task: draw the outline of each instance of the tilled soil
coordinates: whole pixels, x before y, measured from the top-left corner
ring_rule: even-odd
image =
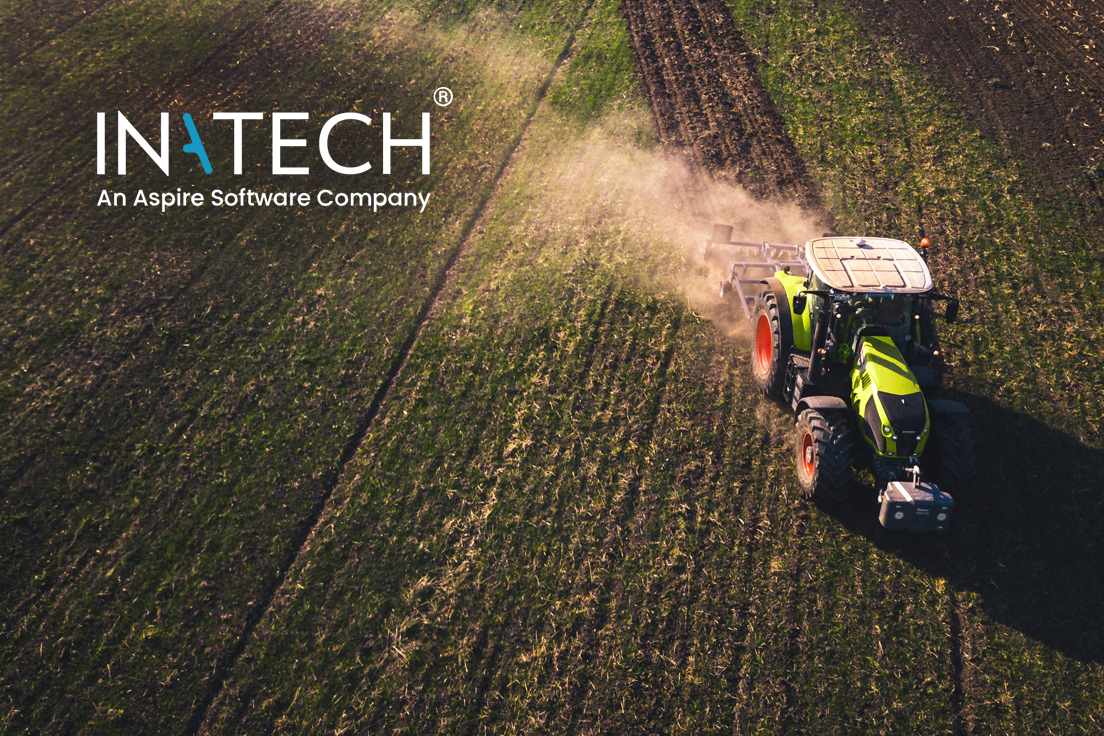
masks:
[[[772,101],[759,82],[756,65],[726,5],[720,0],[624,0],[619,6],[627,24],[645,94],[651,106],[662,143],[686,151],[690,159],[719,178],[737,182],[758,196],[789,198],[813,210],[823,210],[817,193]]]
[[[1097,209],[1104,201],[1104,102],[1104,8],[1093,0],[974,0],[925,0],[921,2],[897,3],[874,0],[848,0],[868,28],[897,45],[935,79],[941,79],[962,103],[961,107],[1000,140],[1013,157],[1036,166],[1051,177],[1059,187],[1083,197]],[[1097,210],[1093,218],[1104,223],[1104,214]]]

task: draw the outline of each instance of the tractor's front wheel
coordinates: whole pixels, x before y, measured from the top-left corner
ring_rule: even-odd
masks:
[[[770,398],[781,399],[783,395],[786,364],[789,353],[789,346],[783,345],[779,309],[773,293],[767,290],[758,299],[753,320],[754,330],[752,349],[752,367],[753,381],[761,393]]]
[[[853,445],[850,431],[844,418],[832,413],[824,414],[814,409],[806,409],[799,415],[796,425],[796,459],[798,484],[804,497],[817,499],[829,503],[841,502],[849,494],[852,483]]]
[[[942,489],[954,496],[967,488],[976,472],[976,462],[973,442],[969,427],[965,420],[958,414],[944,417],[933,417],[930,436],[921,459],[921,466],[923,477],[934,482]]]

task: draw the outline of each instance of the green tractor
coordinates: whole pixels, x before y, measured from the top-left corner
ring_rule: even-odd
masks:
[[[895,239],[828,236],[811,240],[803,246],[732,241],[729,226],[716,226],[704,252],[709,257],[754,250],[752,259],[730,261],[730,275],[721,285],[722,296],[735,291],[753,329],[752,379],[762,394],[786,404],[796,415],[796,478],[803,496],[831,503],[843,500],[853,488],[853,467],[871,469],[881,506],[879,520],[885,528],[921,531],[947,530],[954,505],[952,494],[967,489],[975,470],[973,443],[965,417],[969,409],[957,402],[935,398],[941,383],[942,359],[933,325],[933,303],[942,302],[947,323],[955,321],[959,301],[936,293],[924,257],[907,243]]]

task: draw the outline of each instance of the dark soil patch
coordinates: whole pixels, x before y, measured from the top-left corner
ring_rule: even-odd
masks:
[[[663,144],[685,150],[693,161],[717,177],[734,181],[759,196],[790,198],[812,210],[823,211],[819,197],[771,99],[760,84],[756,65],[727,7],[719,0],[665,1],[625,0],[619,6],[628,26],[640,76]]]
[[[1066,190],[1092,203],[1094,220],[1104,223],[1101,195],[1104,191],[1104,71],[1099,60],[1104,49],[1104,9],[1091,0],[1010,0],[1006,2],[967,2],[963,0],[927,0],[915,3],[887,3],[880,0],[848,0],[868,28],[897,45],[935,79],[941,79],[954,97],[977,118],[975,122],[998,138],[1012,157],[1034,165],[1053,178],[1060,191]]]

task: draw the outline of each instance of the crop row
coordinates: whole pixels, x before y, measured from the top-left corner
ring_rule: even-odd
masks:
[[[57,130],[31,127],[25,156],[7,164],[14,188],[37,204],[4,233],[3,385],[3,632],[4,725],[8,729],[179,730],[200,711],[243,634],[256,619],[333,484],[341,461],[390,365],[470,226],[559,51],[538,35],[510,42],[493,16],[466,24],[427,21],[426,14],[448,15],[447,10],[351,12],[302,3],[246,9],[233,24],[206,6],[104,8],[27,53],[28,74],[18,79],[24,100],[5,108],[8,119],[55,118]],[[433,191],[425,216],[330,210],[111,210],[95,206],[99,188],[162,190],[166,179],[151,164],[107,185],[92,172],[95,110],[136,108],[135,125],[150,126],[163,106],[204,119],[200,109],[308,110],[322,118],[349,109],[414,122],[441,83],[464,92],[459,105],[435,116],[433,176],[418,178],[415,160],[396,154],[396,173],[385,186]],[[186,189],[211,187],[199,172],[174,171],[171,182]],[[265,174],[250,170],[232,183],[259,191],[274,184]],[[128,89],[124,70],[148,69],[148,91]],[[230,151],[229,131],[213,130],[205,142],[213,150]],[[340,189],[348,181],[325,173],[311,178],[310,187]],[[267,162],[268,141],[256,140],[246,149],[246,160]],[[114,81],[103,84],[85,55],[94,54]],[[56,170],[68,160],[90,162],[65,178]],[[36,179],[43,167],[62,180],[58,186]],[[558,18],[559,6],[543,6],[532,14]],[[172,54],[178,45],[192,50],[186,64]],[[54,94],[35,93],[36,79]]]

